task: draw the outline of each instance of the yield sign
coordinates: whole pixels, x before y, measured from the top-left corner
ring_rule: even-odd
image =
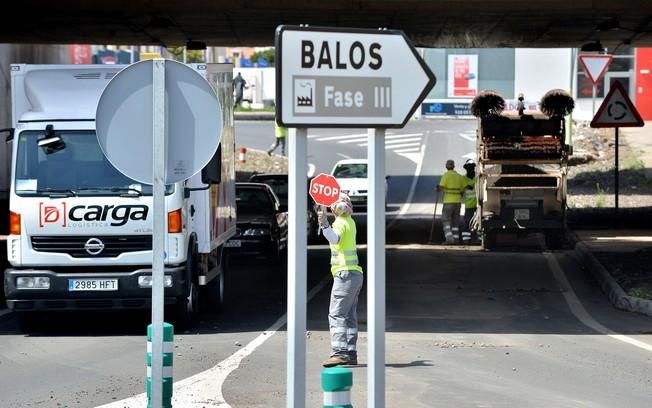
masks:
[[[607,68],[613,59],[613,55],[580,55],[579,58],[584,68],[587,75],[594,85],[598,83],[607,69]]]
[[[628,97],[624,88],[620,82],[616,81],[611,88],[597,112],[591,123],[591,127],[597,128],[606,127],[639,127],[644,126],[644,122],[629,97]]]

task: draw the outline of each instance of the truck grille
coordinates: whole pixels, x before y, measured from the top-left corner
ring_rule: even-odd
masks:
[[[32,247],[36,252],[65,253],[76,258],[101,257],[116,257],[123,253],[130,252],[152,250],[152,239],[151,235],[136,235],[134,236],[31,236]],[[86,250],[85,245],[91,239],[100,240],[104,247],[99,253],[92,254]]]

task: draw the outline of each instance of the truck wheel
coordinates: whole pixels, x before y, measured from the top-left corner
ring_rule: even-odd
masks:
[[[496,233],[494,232],[484,232],[482,235],[481,239],[482,243],[482,249],[488,250],[492,250],[495,248],[496,244]]]
[[[202,294],[201,298],[202,302],[202,310],[212,313],[218,313],[224,310],[225,276],[226,271],[225,264],[225,257],[220,261],[219,271],[220,269],[219,275],[202,288]]]
[[[198,285],[195,280],[197,263],[197,256],[195,248],[193,243],[186,262],[186,296],[178,299],[177,304],[175,306],[175,318],[176,324],[182,328],[187,328],[191,326],[199,310],[199,294]]]

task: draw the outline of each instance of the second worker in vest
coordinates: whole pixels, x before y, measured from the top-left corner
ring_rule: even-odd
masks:
[[[443,192],[443,199],[442,216],[445,239],[446,244],[454,244],[459,243],[459,238],[460,212],[463,192],[468,188],[468,184],[465,180],[465,178],[454,170],[455,164],[453,160],[446,160],[446,173],[441,177],[439,185],[437,187],[437,194]]]
[[[353,209],[349,197],[345,194],[341,194],[338,200],[330,208],[336,217],[331,228],[325,212],[319,212],[318,220],[324,236],[330,244],[331,256],[331,270],[334,280],[330,298],[329,315],[329,321],[331,345],[331,356],[323,362],[323,367],[331,367],[341,365],[358,365],[356,348],[358,335],[357,308],[359,294],[363,284],[363,272],[358,263],[356,240],[356,224],[352,217]]]
[[[285,157],[285,149],[287,132],[287,128],[281,126],[275,121],[275,141],[270,147],[267,152],[270,157],[272,153],[280,144],[281,148],[281,154]]]
[[[464,195],[465,212],[464,213],[464,223],[462,233],[462,242],[465,244],[469,244],[474,241],[476,235],[471,226],[471,221],[476,212],[477,205],[477,201],[475,188],[476,182],[476,176],[475,172],[476,164],[472,159],[468,159],[463,166],[466,172],[464,178],[469,188],[465,190]]]

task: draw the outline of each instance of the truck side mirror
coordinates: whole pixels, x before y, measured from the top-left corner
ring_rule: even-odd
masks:
[[[6,143],[13,141],[14,137],[15,128],[2,128],[4,129],[0,129],[0,133],[4,133],[4,132],[8,133],[5,140]]]
[[[201,175],[201,179],[202,183],[207,184],[219,184],[221,181],[221,169],[222,147],[220,143],[215,154],[211,159],[207,165],[202,169]]]

